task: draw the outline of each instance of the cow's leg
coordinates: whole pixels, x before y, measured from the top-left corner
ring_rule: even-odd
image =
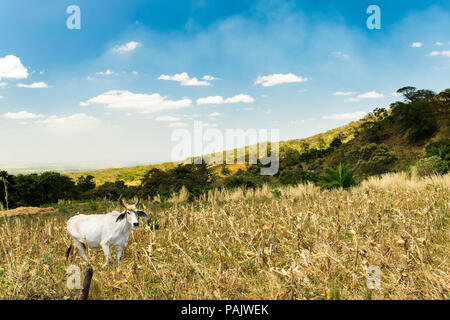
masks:
[[[106,243],[102,243],[101,246],[104,252],[105,256],[105,262],[102,266],[102,268],[106,267],[111,258],[110,257],[110,248],[108,244]]]
[[[119,246],[118,246],[116,250],[117,257],[118,269],[121,269],[121,262],[120,262],[122,254],[123,248]]]
[[[76,251],[78,251],[83,260],[88,264],[89,264],[88,256],[87,256],[85,244],[82,243],[82,242],[75,240],[74,243],[75,243]],[[75,252],[73,256],[72,261],[73,262],[75,258],[76,252]]]

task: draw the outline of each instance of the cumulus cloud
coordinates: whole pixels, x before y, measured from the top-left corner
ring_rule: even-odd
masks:
[[[221,79],[210,75],[206,75],[202,77],[202,79],[208,81],[219,80]]]
[[[124,90],[111,90],[90,99],[85,102],[81,102],[80,105],[86,106],[93,103],[106,105],[106,108],[134,110],[137,112],[150,114],[165,110],[171,110],[189,107],[192,103],[191,99],[184,98],[180,100],[168,100],[166,96],[162,96],[158,93],[151,94],[135,93]]]
[[[443,46],[444,44],[441,42],[435,42],[435,45],[439,46]]]
[[[292,73],[287,73],[289,74],[275,74],[264,76],[258,76],[257,80],[253,84],[256,85],[260,84],[265,87],[267,87],[286,83],[301,82],[309,81],[308,80],[308,78],[298,76]]]
[[[6,82],[0,82],[0,87],[4,87],[8,85],[7,84]]]
[[[380,98],[384,98],[384,95],[380,93],[378,93],[374,91],[371,91],[366,93],[358,95],[357,98],[362,99],[371,99]]]
[[[29,84],[25,84],[19,83],[18,82],[17,87],[28,88],[46,88],[49,86],[44,82],[36,82]]]
[[[27,120],[43,118],[45,116],[44,115],[32,113],[25,110],[21,111],[16,113],[12,112],[5,113],[4,116],[5,118],[13,120]]]
[[[430,53],[430,56],[445,56],[450,57],[450,50],[446,51],[434,51]]]
[[[361,101],[357,98],[353,97],[349,98],[345,101],[353,102],[356,102]]]
[[[99,75],[103,76],[106,75],[106,76],[115,74],[115,72],[113,72],[109,69],[107,69],[107,70],[103,72],[104,71],[97,72],[94,74]]]
[[[141,45],[139,42],[134,41],[130,41],[123,45],[113,48],[112,51],[116,53],[122,53],[129,52],[134,50]]]
[[[254,98],[248,95],[244,94],[238,94],[238,95],[228,98],[225,99],[221,96],[210,96],[202,98],[197,99],[197,101],[196,101],[198,105],[207,104],[221,104],[238,103],[242,102],[243,103],[252,103],[254,102]]]
[[[0,99],[3,99],[4,97],[5,96],[0,96]]]
[[[55,115],[50,116],[44,119],[39,121],[38,123],[43,125],[45,129],[52,132],[65,133],[71,133],[88,131],[92,130],[96,128],[100,125],[101,121],[94,117],[83,113],[81,113],[68,116],[64,117],[60,117]]]
[[[360,119],[366,115],[367,113],[368,112],[360,111],[356,111],[358,112],[351,113],[347,113],[335,114],[321,117],[323,118],[321,119],[336,120],[355,120]]]
[[[415,42],[411,44],[411,47],[415,48],[419,48],[423,46],[423,43],[421,42]]]
[[[345,92],[340,91],[336,92],[332,95],[339,96],[347,96],[356,94],[356,92]]]
[[[13,55],[8,55],[3,58],[0,58],[0,80],[3,78],[24,79],[28,77],[28,71],[26,67],[24,67],[20,59],[20,58],[17,57]]]
[[[173,75],[173,76],[163,74],[158,77],[158,80],[164,80],[180,82],[182,86],[209,86],[210,84],[207,80],[213,80],[212,78],[216,79],[215,78],[211,76],[204,76],[203,79],[205,80],[198,80],[196,77],[190,78],[189,75],[185,72],[182,73]],[[207,77],[206,79],[204,78]]]

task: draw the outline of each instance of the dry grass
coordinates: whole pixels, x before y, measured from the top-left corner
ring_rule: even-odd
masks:
[[[0,211],[0,217],[6,217],[20,215],[30,215],[55,212],[57,211],[54,208],[50,207],[43,208],[35,207],[17,207],[19,208],[8,210],[6,210]]]
[[[380,178],[371,178],[358,187],[348,190],[321,191],[312,185],[283,188],[275,193],[267,186],[260,190],[252,191],[236,190],[211,193],[196,203],[176,202],[156,207],[147,202],[148,211],[152,211],[151,223],[132,232],[123,260],[123,272],[116,272],[115,264],[104,269],[97,268],[103,261],[103,253],[91,253],[91,261],[95,268],[91,293],[91,298],[106,299],[448,299],[449,289],[449,207],[450,175],[423,179],[410,179],[404,174],[390,174]],[[0,221],[0,298],[12,299],[29,298],[60,298],[71,293],[66,287],[66,263],[64,253],[70,242],[64,227],[67,219],[78,211],[97,212],[113,207],[113,203],[87,204],[61,203],[59,207],[60,213],[47,216],[13,217]],[[381,290],[369,290],[366,286],[367,268],[371,265],[379,266],[382,274]],[[84,266],[77,257],[77,263]]]

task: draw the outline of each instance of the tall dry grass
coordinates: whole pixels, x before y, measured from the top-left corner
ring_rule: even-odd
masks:
[[[449,292],[449,205],[450,175],[420,179],[403,174],[389,174],[382,177],[371,178],[351,190],[322,191],[310,184],[284,188],[274,193],[268,185],[256,190],[213,191],[195,203],[184,203],[174,198],[171,204],[156,207],[148,203],[143,203],[152,214],[151,224],[133,230],[122,262],[123,272],[116,272],[116,263],[102,270],[97,266],[103,262],[103,253],[90,253],[91,262],[95,269],[90,297],[101,299],[447,299]],[[26,218],[8,218],[0,222],[0,298],[13,299],[45,299],[70,297],[71,292],[66,286],[66,263],[64,254],[69,244],[69,238],[65,229],[67,219],[78,212],[93,212],[113,208],[113,203],[99,204],[97,209],[93,203],[76,205],[61,204],[60,213]],[[381,289],[369,290],[366,285],[367,266],[376,265],[381,269]],[[77,258],[77,263],[84,269],[84,264]]]

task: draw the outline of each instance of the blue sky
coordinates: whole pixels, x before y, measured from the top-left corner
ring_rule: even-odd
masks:
[[[407,85],[438,91],[450,87],[450,3],[446,1],[264,1],[112,1],[17,1],[0,2],[0,135],[3,147],[0,156],[0,164],[65,163],[93,164],[104,166],[169,161],[174,144],[170,136],[176,128],[191,129],[194,119],[222,130],[229,128],[278,128],[281,140],[306,137],[339,126],[356,119],[376,107],[384,107],[401,98],[393,95],[397,88]],[[374,4],[381,8],[381,30],[371,30],[366,27],[367,7]],[[81,29],[70,30],[66,27],[67,7],[74,4],[81,8]]]

